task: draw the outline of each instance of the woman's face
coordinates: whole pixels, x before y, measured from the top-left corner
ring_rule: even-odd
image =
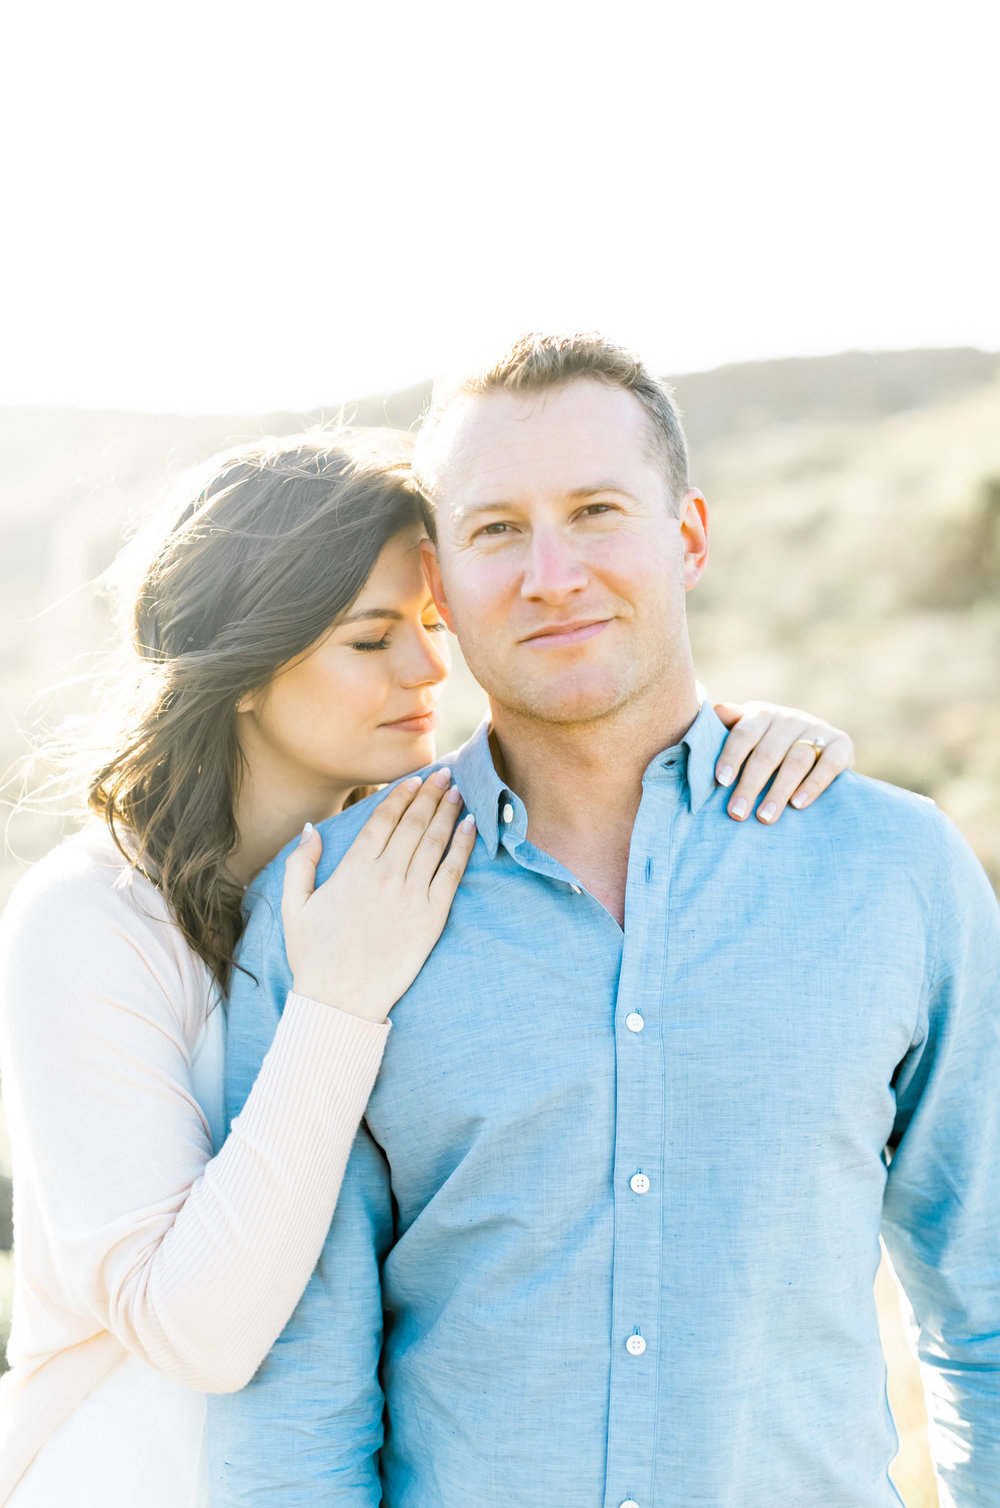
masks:
[[[399,533],[386,545],[361,592],[343,619],[335,623],[303,656],[280,669],[266,688],[243,699],[239,707],[239,737],[257,797],[273,789],[280,806],[305,802],[318,818],[340,809],[348,793],[359,785],[385,783],[434,760],[435,705],[451,664],[446,631],[428,591],[420,560],[421,529],[416,525]]]

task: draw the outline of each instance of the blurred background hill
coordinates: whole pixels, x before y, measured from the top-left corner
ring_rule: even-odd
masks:
[[[690,438],[693,477],[710,499],[713,526],[711,567],[689,603],[699,671],[717,699],[759,696],[807,705],[852,730],[859,769],[930,795],[956,820],[996,881],[1000,878],[1000,803],[995,780],[1000,734],[1000,356],[971,349],[846,354],[736,365],[672,379]],[[10,769],[24,753],[23,729],[70,708],[87,711],[86,689],[76,685],[38,703],[38,691],[87,670],[88,654],[108,636],[108,614],[92,584],[111,560],[123,535],[189,467],[224,447],[263,433],[284,433],[343,414],[361,424],[415,424],[430,389],[422,386],[316,413],[192,417],[0,408],[0,583],[0,768]],[[57,839],[57,821],[19,814],[8,826],[9,847],[0,865],[0,903],[22,866]],[[463,737],[483,706],[477,689],[460,673],[449,701],[445,738]]]
[[[856,740],[858,769],[930,796],[955,820],[995,881],[1000,884],[1000,389],[1000,356],[972,349],[864,353],[752,363],[672,378],[692,449],[692,477],[709,498],[713,529],[710,568],[689,602],[697,665],[716,700],[764,697],[807,706],[848,728]],[[25,730],[93,707],[84,676],[110,627],[96,583],[124,536],[192,465],[240,441],[344,418],[365,424],[415,425],[430,391],[427,384],[320,412],[246,417],[153,415],[16,408],[0,409],[0,584],[0,768],[12,772],[26,753]],[[893,1403],[905,1441],[896,1478],[910,1508],[936,1503],[922,1438],[921,1405],[884,1274],[879,1298],[893,1371]],[[8,811],[7,842],[0,864],[0,905],[20,872],[68,830],[65,818]],[[458,666],[442,718],[443,747],[471,732],[485,701],[469,674]],[[8,1257],[0,1255],[0,1345],[10,1278]],[[9,1246],[6,1183],[0,1178],[0,1247]],[[60,681],[63,689],[40,700],[37,693]],[[0,1175],[6,1160],[0,1125]]]

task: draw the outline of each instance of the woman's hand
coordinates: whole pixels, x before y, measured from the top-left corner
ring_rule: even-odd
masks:
[[[287,953],[296,992],[379,1023],[413,982],[440,935],[475,842],[475,823],[470,815],[455,829],[463,799],[445,767],[422,781],[417,776],[401,783],[378,805],[333,873],[316,890],[315,871],[322,852],[321,837],[309,824],[286,863],[282,909]]]
[[[802,808],[813,802],[842,771],[853,766],[854,744],[847,733],[801,710],[756,701],[743,704],[717,704],[714,711],[731,731],[723,747],[716,765],[716,781],[729,787],[738,773],[740,778],[726,807],[735,820],[745,820],[768,780],[774,775],[767,797],[755,815],[766,824],[776,822],[790,800],[793,807]]]

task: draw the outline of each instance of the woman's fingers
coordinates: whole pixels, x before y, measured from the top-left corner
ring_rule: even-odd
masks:
[[[463,809],[463,798],[458,788],[452,785],[443,795],[424,830],[419,836],[406,870],[406,882],[429,887],[454,831],[455,825]]]
[[[731,730],[718,757],[715,774],[717,782],[724,786],[732,785],[748,757],[758,744],[768,729],[772,720],[773,710],[749,710],[729,704],[719,704],[715,709],[720,718]]]
[[[726,808],[736,820],[745,820],[770,780],[771,784],[757,811],[758,819],[768,824],[778,820],[790,799],[796,807],[808,805],[846,768],[853,764],[853,743],[846,733],[797,709],[751,704],[732,728],[717,762],[716,777],[722,785],[730,784],[742,760],[744,765]],[[724,705],[723,712],[731,713],[740,709]]]
[[[768,726],[747,758],[727,806],[728,813],[737,820],[744,820],[753,808],[762,791],[783,761],[788,759],[796,777],[788,793],[795,789],[808,772],[815,757],[814,751],[801,744],[794,743],[797,730],[789,730],[783,718],[778,718]]]
[[[412,776],[393,788],[378,805],[367,820],[348,851],[373,860],[383,853],[403,817],[425,785],[420,776]]]
[[[470,815],[466,815],[455,831],[450,846],[431,880],[429,892],[432,903],[440,908],[446,917],[474,847],[476,839],[475,819]]]
[[[447,792],[451,786],[451,770],[446,765],[428,776],[400,816],[383,849],[382,859],[397,868],[400,875],[405,876],[420,844],[424,839]]]
[[[450,767],[443,767],[424,779],[415,775],[392,790],[370,816],[345,858],[353,852],[358,859],[379,864],[382,870],[403,882],[411,878],[419,885],[428,886],[447,846],[461,809],[462,797],[452,784]]]
[[[826,789],[839,774],[853,765],[853,742],[846,733],[835,730],[835,735],[823,750],[813,768],[791,796],[791,805],[798,809],[805,807]]]
[[[847,735],[839,733],[825,724],[832,736],[831,741],[810,729],[793,743],[781,764],[767,793],[756,814],[759,820],[768,823],[776,822],[790,800],[797,809],[810,804],[853,760],[853,744]]]
[[[410,777],[392,789],[373,811],[348,851],[362,858],[372,860],[388,854],[391,846],[393,859],[401,861],[404,871],[451,781],[450,770],[442,769],[423,779],[419,776]]]
[[[291,855],[288,861],[285,942],[295,991],[371,1020],[384,1020],[393,1005],[412,984],[439,937],[475,841],[474,823],[455,825],[462,810],[462,796],[451,786],[450,771],[442,770],[422,782],[418,776],[391,791],[370,816],[339,864],[316,890],[311,890],[318,851]]]
[[[306,823],[297,845],[286,858],[282,902],[282,913],[286,926],[290,917],[302,909],[314,892],[316,868],[322,853],[322,839],[311,823]]]
[[[756,813],[759,820],[769,824],[778,820],[792,795],[800,786],[803,779],[815,766],[818,756],[815,746],[804,740],[798,740],[791,745],[780,764],[768,790]]]

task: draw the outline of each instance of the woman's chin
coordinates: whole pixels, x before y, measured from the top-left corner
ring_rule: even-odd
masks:
[[[409,740],[399,749],[398,757],[385,761],[384,772],[371,780],[370,784],[387,784],[435,762],[436,756],[436,741],[433,733],[424,733]]]

